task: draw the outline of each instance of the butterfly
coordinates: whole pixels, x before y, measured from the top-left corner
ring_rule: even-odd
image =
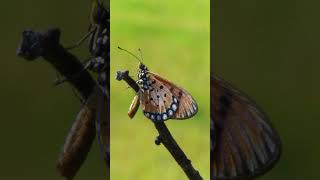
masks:
[[[263,174],[270,170],[279,159],[281,152],[281,142],[278,134],[268,119],[265,113],[250,99],[244,94],[223,80],[215,76],[211,76],[211,125],[210,129],[211,149],[211,179],[220,180],[227,180],[250,179]]]
[[[119,47],[117,47],[121,50],[123,50],[134,56],[140,63],[139,67],[137,84],[138,84],[140,88],[138,92],[134,98],[130,106],[128,116],[132,119],[138,110],[140,103],[142,108],[143,113],[146,117],[154,122],[162,122],[169,119],[187,119],[193,117],[197,113],[198,109],[197,103],[191,95],[185,90],[166,79],[161,76],[149,71],[149,69],[141,62],[139,58],[132,53]]]

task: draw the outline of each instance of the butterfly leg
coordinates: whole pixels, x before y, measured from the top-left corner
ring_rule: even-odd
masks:
[[[74,49],[78,47],[87,39],[88,39],[89,36],[93,33],[94,33],[94,32],[96,29],[97,28],[93,28],[93,29],[89,31],[77,42],[76,43],[76,44],[65,48],[66,50],[70,50]]]

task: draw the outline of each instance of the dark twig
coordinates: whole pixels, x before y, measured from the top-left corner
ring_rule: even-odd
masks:
[[[22,34],[22,40],[17,52],[18,55],[30,61],[35,59],[41,56],[48,62],[61,74],[69,81],[71,85],[75,87],[86,100],[90,94],[95,86],[95,82],[88,72],[84,70],[82,63],[73,55],[66,50],[59,42],[60,36],[60,30],[57,28],[53,28],[43,32],[37,32],[30,30],[25,30]]]
[[[202,180],[202,178],[197,170],[192,166],[191,161],[190,161],[172,136],[170,132],[166,126],[164,122],[156,122],[154,124],[159,134],[155,142],[158,146],[161,142],[162,143],[170,153],[185,173],[190,180]],[[138,92],[140,88],[139,87],[136,83],[129,75],[129,71],[118,71],[117,74],[116,79],[120,81],[122,80],[126,81],[129,86],[136,92]]]
[[[56,28],[50,29],[44,32],[37,32],[30,30],[25,30],[22,35],[22,41],[17,51],[18,55],[30,61],[35,59],[41,56],[48,62],[53,65],[56,70],[64,76],[73,87],[79,92],[82,97],[86,100],[91,96],[92,92],[95,88],[96,84],[94,80],[88,72],[84,68],[81,62],[73,55],[64,49],[59,42],[60,34],[60,30]],[[91,113],[85,105],[79,113],[77,118],[73,125],[71,130],[67,138],[63,151],[60,156],[58,163],[57,168],[61,175],[68,179],[72,179],[78,171],[85,160],[94,140],[96,134],[94,121]]]

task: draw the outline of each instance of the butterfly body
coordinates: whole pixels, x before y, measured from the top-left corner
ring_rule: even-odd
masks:
[[[197,113],[198,108],[196,103],[192,96],[184,90],[158,75],[149,71],[147,67],[144,64],[140,63],[139,68],[137,84],[139,85],[140,89],[137,95],[138,101],[139,99],[139,104],[136,103],[137,99],[135,98],[129,111],[128,116],[133,117],[134,113],[132,113],[137,107],[141,103],[143,113],[145,116],[154,122],[162,122],[169,119],[185,119],[190,118]]]

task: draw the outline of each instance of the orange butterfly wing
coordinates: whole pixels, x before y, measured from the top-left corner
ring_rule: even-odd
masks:
[[[178,108],[178,103],[179,105],[178,99],[170,92],[169,88],[156,79],[151,75],[149,77],[149,82],[150,86],[148,90],[140,90],[138,94],[140,98],[140,103],[145,116],[154,121],[163,121],[172,118],[173,116],[176,112]]]
[[[169,81],[154,73],[150,72],[149,71],[150,77],[150,81],[155,82],[156,88],[161,88],[162,85],[166,93],[168,93],[172,96],[176,98],[178,102],[178,105],[177,110],[171,118],[174,119],[186,119],[190,118],[196,114],[198,110],[198,107],[195,100],[193,98],[188,92]],[[167,98],[165,99],[167,99],[171,96],[167,96]]]
[[[270,123],[265,115],[257,106],[254,102],[224,81],[214,76],[211,79],[211,109],[211,138],[211,178],[218,180],[231,180],[251,178],[262,174],[271,169],[280,156],[281,150],[281,142],[279,136]]]

